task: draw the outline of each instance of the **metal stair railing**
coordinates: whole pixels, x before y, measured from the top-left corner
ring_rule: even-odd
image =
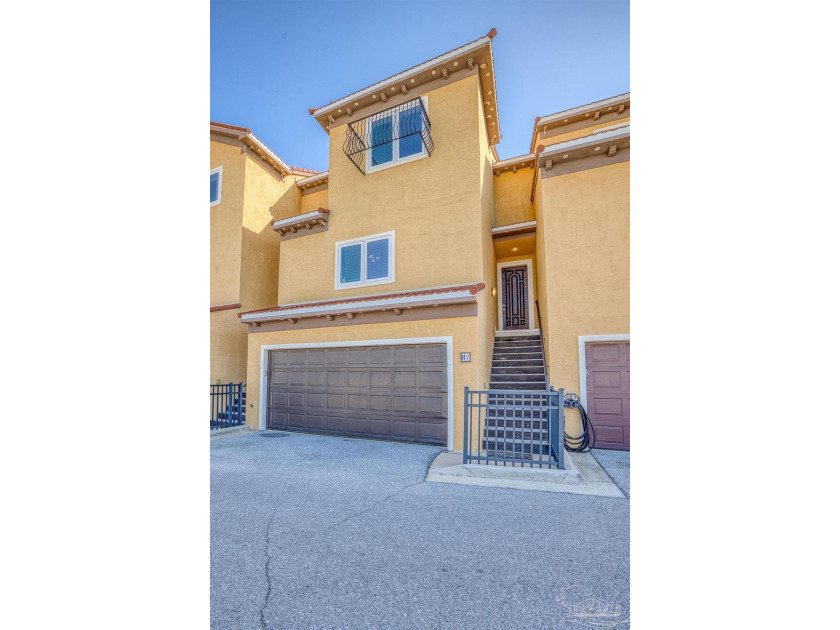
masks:
[[[471,390],[465,386],[464,393],[464,427],[463,464],[505,465],[535,468],[564,469],[562,437],[565,427],[563,400],[563,390]]]

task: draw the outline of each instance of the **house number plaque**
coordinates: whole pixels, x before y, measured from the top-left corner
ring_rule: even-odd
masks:
[[[460,355],[460,361],[463,362],[471,362],[471,353],[469,352],[461,352]]]

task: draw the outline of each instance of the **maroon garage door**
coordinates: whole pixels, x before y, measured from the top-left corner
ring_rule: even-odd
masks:
[[[287,350],[270,351],[268,411],[268,428],[377,439],[430,443],[445,446],[447,442],[447,356],[445,344],[429,344]]]
[[[596,433],[595,448],[630,450],[630,341],[622,342],[587,343],[585,349],[587,376],[587,404],[586,409]]]

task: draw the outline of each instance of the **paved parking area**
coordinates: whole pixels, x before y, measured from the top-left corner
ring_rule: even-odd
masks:
[[[628,451],[597,449],[592,449],[591,453],[628,498],[630,495],[630,452]]]
[[[211,441],[211,625],[218,630],[258,629],[361,628],[626,628],[629,611],[629,499],[422,482],[429,464],[441,450],[431,447],[294,434],[255,433]],[[594,453],[608,471],[622,469],[621,458],[599,452]],[[629,453],[626,457],[629,489]]]

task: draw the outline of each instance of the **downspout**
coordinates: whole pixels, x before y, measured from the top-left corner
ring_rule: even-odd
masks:
[[[535,195],[539,165],[538,167],[539,154],[546,149],[543,145],[539,145],[535,150],[534,159],[534,165],[533,167],[534,171],[530,200],[531,204],[533,204],[535,200]]]

